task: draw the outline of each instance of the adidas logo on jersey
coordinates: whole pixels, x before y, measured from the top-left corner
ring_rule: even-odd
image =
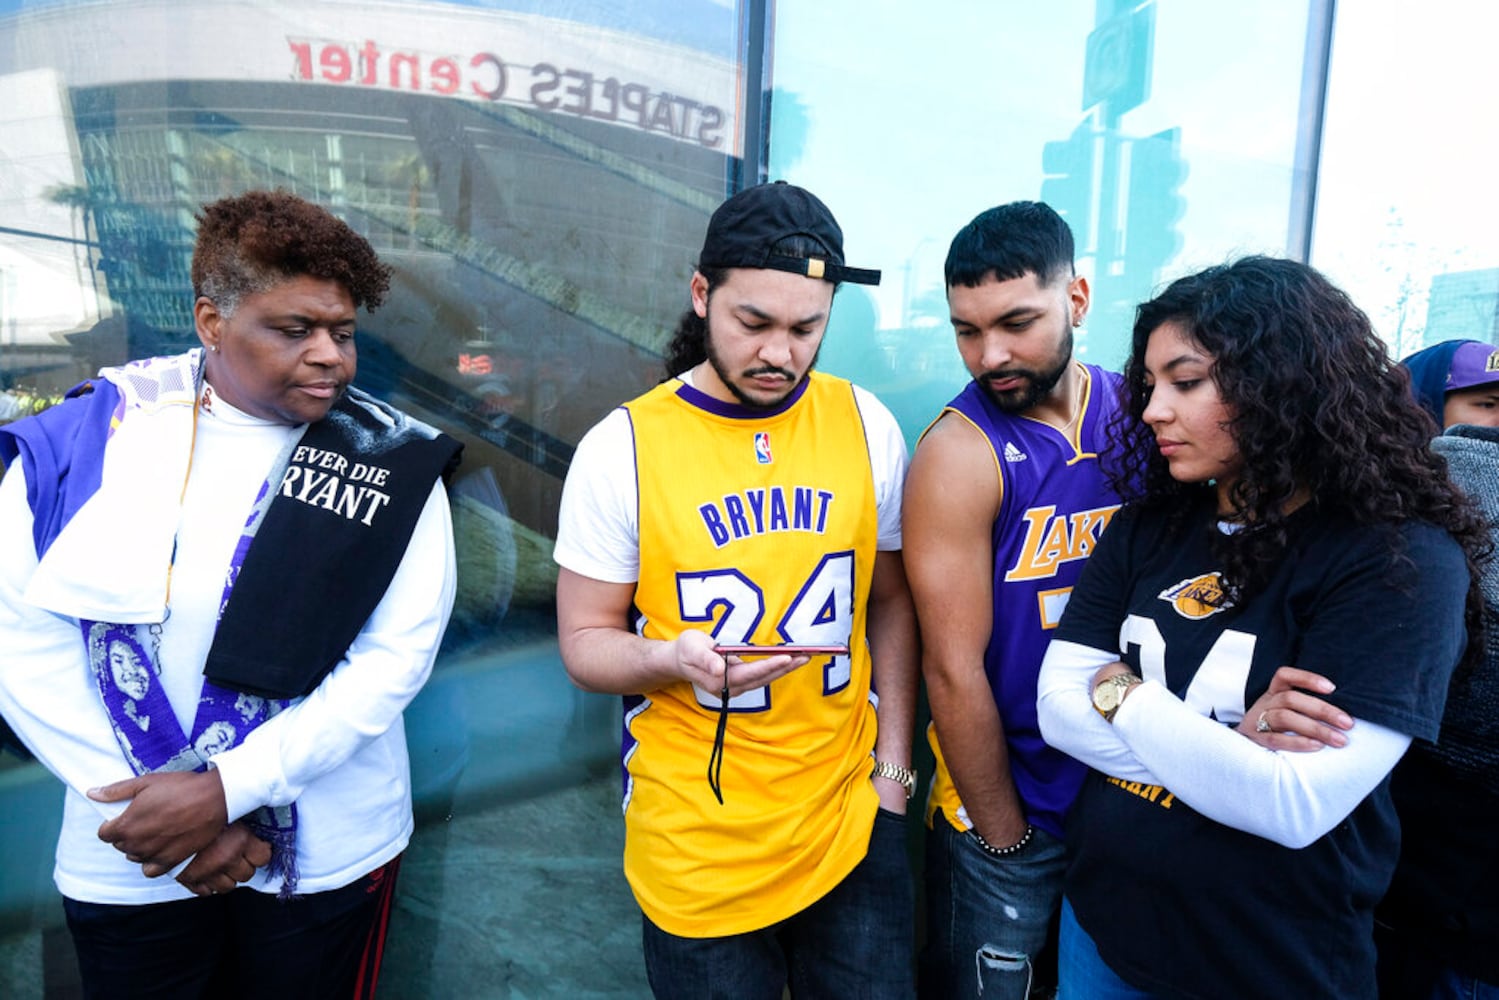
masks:
[[[1184,618],[1195,620],[1204,619],[1233,606],[1228,599],[1220,573],[1212,572],[1182,581],[1161,592],[1157,597],[1168,602]]]
[[[1017,448],[1013,443],[1007,441],[1004,447],[1003,454],[1004,460],[1008,463],[1017,463],[1026,460],[1028,456]]]

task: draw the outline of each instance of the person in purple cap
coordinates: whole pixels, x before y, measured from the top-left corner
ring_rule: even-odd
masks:
[[[779,182],[746,189],[714,211],[690,286],[691,303],[667,351],[667,380],[606,416],[579,444],[564,487],[556,546],[559,643],[568,674],[582,689],[624,695],[623,764],[626,874],[643,914],[643,950],[651,987],[658,998],[779,1000],[788,984],[793,996],[891,998],[913,995],[913,896],[903,816],[915,785],[910,756],[918,657],[915,619],[901,561],[900,510],[907,451],[895,419],[870,393],[814,368],[839,282],[877,283],[879,273],[845,265],[841,231],[825,204],[801,188]]]
[[[1381,996],[1400,998],[1499,997],[1499,867],[1492,859],[1493,832],[1499,825],[1499,572],[1491,559],[1480,576],[1486,632],[1482,656],[1472,670],[1459,676],[1449,691],[1437,742],[1417,741],[1395,771],[1391,789],[1402,824],[1401,855],[1390,890],[1376,914]],[[1499,349],[1486,341],[1445,341],[1405,359],[1417,399],[1445,430],[1432,441],[1432,449],[1446,459],[1450,478],[1479,505],[1493,544],[1499,544]]]
[[[1452,340],[1440,343],[1409,356],[1401,363],[1409,372],[1417,400],[1433,417],[1439,427],[1444,428],[1459,424],[1484,427],[1499,427],[1499,346],[1477,340]]]

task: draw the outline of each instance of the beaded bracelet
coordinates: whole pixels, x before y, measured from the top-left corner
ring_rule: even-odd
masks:
[[[968,831],[980,847],[991,856],[1000,857],[1011,855],[1025,848],[1032,838],[1035,829],[1028,824],[1021,838],[1013,844],[1005,847],[996,847],[990,844],[973,828]]]

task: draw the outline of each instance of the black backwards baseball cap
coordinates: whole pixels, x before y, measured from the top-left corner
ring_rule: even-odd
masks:
[[[878,285],[882,274],[879,270],[848,267],[844,263],[841,229],[825,204],[803,188],[779,181],[747,188],[728,199],[712,214],[699,258],[699,267],[775,269],[835,283],[846,281],[866,285]],[[774,253],[772,248],[781,240],[793,236],[806,237],[822,247],[825,257],[797,257]]]

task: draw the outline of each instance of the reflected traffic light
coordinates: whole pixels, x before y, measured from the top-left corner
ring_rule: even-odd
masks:
[[[1072,230],[1075,244],[1080,250],[1091,243],[1091,225],[1094,191],[1095,132],[1091,119],[1084,119],[1067,139],[1045,143],[1042,149],[1042,167],[1044,176],[1039,197],[1066,220]]]
[[[1153,274],[1176,256],[1182,248],[1182,238],[1177,226],[1185,213],[1186,201],[1179,191],[1189,172],[1180,152],[1180,128],[1172,128],[1131,142],[1129,169],[1127,219],[1123,257],[1126,274]]]

